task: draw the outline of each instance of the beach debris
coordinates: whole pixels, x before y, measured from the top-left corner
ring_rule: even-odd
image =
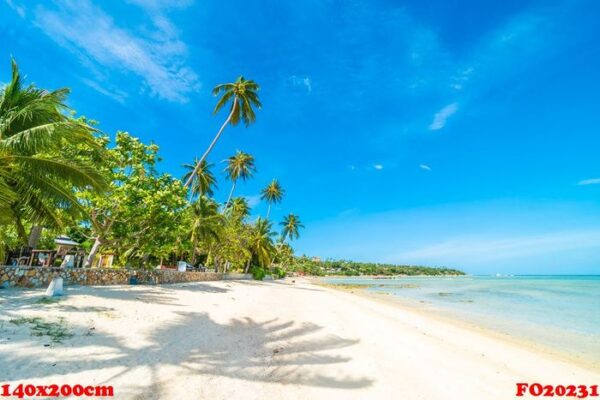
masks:
[[[62,343],[62,340],[71,338],[74,335],[68,331],[64,318],[59,318],[58,322],[48,322],[39,317],[32,317],[28,318],[19,318],[10,320],[9,322],[18,326],[25,325],[29,325],[30,329],[31,335],[39,337],[47,336],[55,343]]]

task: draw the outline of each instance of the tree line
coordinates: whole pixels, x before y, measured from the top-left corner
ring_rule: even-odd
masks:
[[[77,115],[66,106],[69,89],[50,91],[31,85],[25,85],[17,65],[13,59],[11,80],[0,91],[0,260],[4,260],[7,253],[23,247],[54,248],[53,238],[63,233],[82,243],[89,250],[84,266],[92,266],[100,253],[113,253],[119,266],[149,268],[161,264],[173,264],[180,259],[213,267],[218,271],[241,271],[264,275],[269,269],[280,276],[294,258],[290,241],[298,238],[303,225],[297,214],[289,213],[279,222],[277,231],[270,217],[271,206],[283,202],[285,191],[277,179],[272,179],[261,192],[261,200],[267,204],[266,216],[250,219],[251,209],[246,198],[236,196],[236,185],[255,176],[257,170],[253,155],[239,150],[226,160],[225,175],[231,186],[227,200],[221,204],[214,196],[218,181],[209,157],[226,127],[243,122],[247,127],[256,121],[255,109],[260,109],[259,84],[241,77],[232,83],[217,85],[212,93],[218,98],[213,114],[228,108],[227,117],[203,155],[185,166],[187,173],[181,179],[159,171],[159,147],[155,144],[147,144],[127,132],[117,132],[112,139],[100,130],[96,121]]]
[[[387,264],[349,261],[343,260],[326,260],[322,261],[317,258],[313,258],[305,256],[295,258],[289,269],[300,274],[318,276],[333,275],[354,276],[367,275],[384,276],[403,275],[412,276],[423,275],[432,276],[455,275],[464,275],[464,272],[454,269],[442,267],[433,267],[406,265]]]

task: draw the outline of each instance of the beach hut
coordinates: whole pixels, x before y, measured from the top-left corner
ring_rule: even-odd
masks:
[[[79,243],[64,235],[56,238],[55,243],[57,247],[55,255],[55,259],[61,259],[60,267],[71,268],[79,268],[82,266],[85,256],[85,252],[81,248]]]

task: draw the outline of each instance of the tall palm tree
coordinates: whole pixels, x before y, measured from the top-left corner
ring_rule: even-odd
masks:
[[[233,83],[219,84],[212,90],[213,96],[222,95],[215,107],[213,113],[216,114],[224,107],[231,102],[229,114],[227,118],[219,130],[211,143],[196,165],[196,167],[184,185],[187,187],[190,185],[194,175],[198,172],[202,162],[205,161],[228,124],[235,126],[242,120],[247,127],[254,122],[256,118],[253,107],[260,109],[262,106],[257,93],[259,89],[259,85],[255,82],[251,80],[246,80],[242,75]]]
[[[216,179],[211,170],[213,164],[209,163],[205,160],[199,163],[199,159],[195,159],[194,164],[184,164],[183,166],[187,171],[183,179],[186,181],[191,178],[192,180],[190,195],[190,201],[194,198],[195,194],[211,196],[214,194],[214,188],[217,188]],[[195,175],[192,175],[196,165],[201,164]]]
[[[31,85],[24,87],[16,62],[12,60],[12,79],[5,87],[0,89],[0,218],[5,224],[7,219],[14,223],[22,243],[27,244],[27,235],[22,221],[26,220],[36,225],[61,226],[60,212],[77,214],[83,211],[73,192],[77,188],[94,187],[99,189],[105,187],[105,181],[97,169],[82,161],[70,159],[64,156],[62,150],[65,145],[85,145],[98,148],[93,134],[95,130],[83,122],[68,117],[65,113],[68,109],[65,103],[69,90],[65,88],[54,91],[47,91]]]
[[[236,186],[237,180],[241,178],[244,181],[251,177],[256,170],[254,162],[255,161],[253,156],[247,153],[238,150],[235,155],[232,156],[227,159],[227,166],[225,169],[227,176],[232,182],[232,188],[225,206],[227,207],[233,195]]]
[[[272,224],[267,220],[259,217],[253,227],[249,242],[250,249],[257,259],[261,267],[265,267],[270,265],[276,250],[274,246],[272,237],[277,234],[271,231]],[[248,273],[249,264],[247,264],[244,272]]]
[[[305,227],[304,226],[297,215],[290,213],[289,215],[285,216],[283,220],[280,224],[283,227],[282,232],[281,240],[283,243],[288,236],[292,240],[299,238],[299,230]]]
[[[280,203],[285,193],[285,191],[276,179],[273,179],[271,183],[264,188],[261,192],[261,199],[266,201],[268,204],[268,208],[266,218],[268,221],[272,204]]]

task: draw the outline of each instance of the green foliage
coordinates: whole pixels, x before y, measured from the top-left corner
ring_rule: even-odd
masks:
[[[233,83],[219,84],[213,90],[213,95],[218,96],[220,93],[222,96],[217,103],[214,109],[215,114],[219,112],[223,107],[231,101],[232,102],[230,112],[231,116],[230,125],[236,125],[242,120],[247,126],[254,122],[256,118],[253,107],[260,109],[262,105],[258,97],[259,84],[251,80],[246,80],[242,75]]]
[[[120,264],[139,267],[148,266],[148,261],[166,257],[171,253],[178,238],[178,231],[184,220],[186,204],[185,191],[180,181],[166,174],[159,174],[156,169],[156,164],[160,159],[158,155],[158,146],[154,144],[147,145],[125,132],[117,132],[114,147],[106,150],[107,155],[103,166],[104,172],[111,183],[108,191],[102,194],[92,191],[82,191],[79,196],[89,215],[89,224],[93,237],[107,249],[118,253]]]
[[[213,164],[209,164],[206,160],[200,162],[197,158],[193,164],[183,164],[187,172],[183,178],[183,181],[191,180],[190,191],[192,200],[197,195],[204,195],[211,196],[214,194],[214,190],[217,186],[217,182],[215,177],[211,170]],[[197,164],[199,165],[194,174],[194,170]]]
[[[250,272],[255,280],[262,280],[265,278],[266,274],[266,270],[264,268],[257,266],[255,266],[251,268]]]
[[[38,88],[32,85],[24,86],[17,65],[13,60],[11,81],[0,90],[0,224],[14,224],[21,243],[26,244],[27,237],[23,221],[55,227],[63,227],[61,212],[73,216],[80,216],[83,211],[74,193],[75,189],[92,188],[96,190],[106,187],[102,176],[88,160],[72,159],[66,156],[64,152],[65,146],[84,144],[91,146],[95,145],[94,129],[82,120],[73,118],[66,114],[67,108],[65,104],[69,90],[65,89],[50,91]]]
[[[275,268],[271,268],[271,274],[274,279],[280,279],[285,278],[286,274],[286,270],[280,267],[273,267]]]
[[[283,243],[287,237],[291,240],[297,239],[299,236],[299,230],[305,227],[300,221],[298,216],[290,213],[289,215],[285,216],[283,220],[280,224],[283,227],[282,232],[281,240]]]

